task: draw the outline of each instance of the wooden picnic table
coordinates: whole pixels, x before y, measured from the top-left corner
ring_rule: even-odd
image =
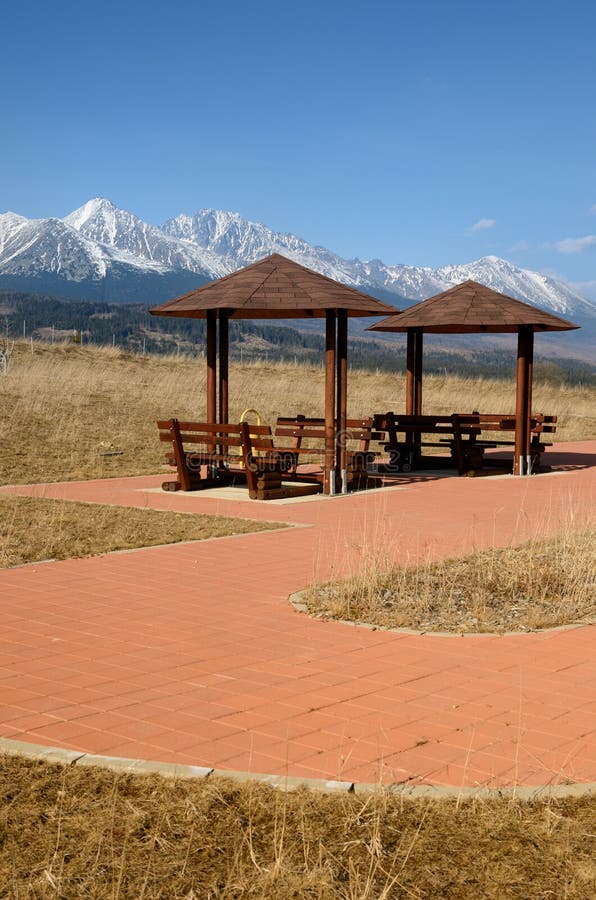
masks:
[[[465,465],[460,428],[456,417],[452,415],[417,415],[388,412],[373,416],[373,426],[375,430],[385,434],[384,450],[389,454],[389,461],[381,465],[380,470],[383,474],[391,474],[395,472],[410,472],[414,467],[436,464],[437,457],[422,457],[422,447],[440,448],[445,453],[437,460],[444,466],[456,465],[460,474],[465,474]],[[451,453],[447,456],[447,449],[451,449]]]
[[[386,474],[411,471],[415,466],[430,467],[455,465],[459,475],[484,474],[487,470],[507,472],[510,468],[504,460],[488,460],[485,456],[485,450],[514,446],[514,442],[508,435],[515,432],[516,422],[515,415],[475,413],[455,413],[448,415],[415,415],[390,412],[373,416],[373,427],[386,435],[385,449],[389,454],[389,462],[383,466]],[[548,446],[541,439],[544,433],[553,433],[556,429],[556,416],[533,414],[530,423],[531,441],[529,471],[535,471],[539,466],[543,450]],[[432,447],[450,451],[450,455],[423,456],[423,447]],[[483,438],[483,432],[489,432],[491,437]]]

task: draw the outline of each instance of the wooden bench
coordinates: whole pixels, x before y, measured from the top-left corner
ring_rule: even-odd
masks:
[[[490,414],[482,414],[476,411],[470,414],[455,414],[461,433],[465,438],[462,442],[462,449],[472,470],[479,459],[482,465],[499,465],[498,461],[490,461],[483,457],[484,450],[493,448],[515,446],[515,440],[498,437],[496,433],[510,434],[516,431],[516,415]],[[531,470],[535,471],[541,467],[541,456],[545,449],[553,444],[542,440],[543,434],[553,434],[556,430],[557,416],[535,413],[530,417],[530,429],[531,437],[530,446]],[[482,437],[483,432],[492,432],[494,436],[487,438]]]
[[[246,478],[243,469],[242,433],[240,425],[216,425],[207,423],[183,421],[173,418],[157,422],[160,441],[171,444],[171,449],[166,455],[166,461],[176,468],[178,477],[177,481],[167,481],[162,484],[164,490],[175,491],[179,490],[190,491],[231,483],[235,480],[246,483]]]
[[[285,479],[322,485],[324,480],[325,438],[325,419],[299,415],[292,417],[278,417],[273,435],[276,451],[282,454],[287,465]],[[359,419],[346,419],[346,431],[340,437],[346,449],[345,457],[346,461],[346,488],[355,489],[367,486],[370,479],[369,466],[374,460],[377,454],[370,451],[371,441],[383,437],[374,433],[372,416]]]
[[[180,421],[175,418],[157,422],[160,441],[170,443],[173,449],[166,454],[166,461],[177,469],[178,480],[163,482],[162,489],[170,491],[189,491],[234,484],[247,485],[250,499],[275,499],[292,495],[317,492],[318,488],[296,487],[289,489],[283,486],[287,470],[293,466],[293,458],[274,448],[270,426],[244,424],[216,424]]]

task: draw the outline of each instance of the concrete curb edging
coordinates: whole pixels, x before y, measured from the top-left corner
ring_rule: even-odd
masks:
[[[278,790],[292,790],[302,787],[326,793],[353,793],[359,796],[380,793],[414,799],[424,798],[437,800],[450,798],[473,799],[511,798],[524,801],[586,796],[596,794],[596,782],[551,784],[536,786],[514,786],[491,788],[483,786],[461,787],[447,785],[419,784],[408,782],[391,784],[359,783],[344,781],[232,771],[221,769],[164,762],[98,755],[4,738],[0,738],[0,753],[44,762],[73,766],[96,767],[133,775],[156,774],[167,778],[200,779],[211,777],[229,779],[240,783],[257,782]]]
[[[522,637],[527,635],[542,634],[553,632],[562,632],[596,625],[596,617],[587,617],[584,621],[546,628],[523,631],[483,632],[455,632],[420,630],[403,627],[394,627],[359,621],[320,617],[312,614],[303,599],[307,588],[289,595],[288,600],[296,612],[326,621],[332,621],[339,624],[367,630],[437,638],[483,638],[506,637]]]

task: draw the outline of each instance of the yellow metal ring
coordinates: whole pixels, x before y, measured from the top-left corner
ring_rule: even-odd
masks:
[[[246,408],[243,412],[240,418],[240,422],[243,423],[246,419],[247,414],[253,414],[256,418],[256,425],[260,426],[262,422],[261,416],[257,410],[253,408]]]
[[[245,422],[245,417],[252,413],[256,418],[256,425],[260,426],[262,421],[261,417],[259,413],[256,409],[252,408],[246,408],[243,412],[240,418],[240,423]],[[251,433],[250,437],[257,437],[257,435],[252,435]],[[243,467],[243,462],[240,466]],[[257,452],[255,455],[259,455]]]

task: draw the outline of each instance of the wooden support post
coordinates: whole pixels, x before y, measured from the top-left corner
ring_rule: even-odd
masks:
[[[520,475],[527,474],[528,460],[530,453],[530,425],[531,379],[533,364],[533,330],[531,326],[520,326],[518,330],[516,400],[516,420],[514,450],[514,475]]]
[[[216,399],[216,373],[217,351],[217,341],[216,337],[217,327],[217,314],[215,310],[208,310],[206,318],[206,347],[207,369],[206,394],[206,422],[214,424],[217,422],[216,415],[217,408]]]
[[[422,415],[422,370],[423,348],[423,331],[419,328],[411,328],[407,332],[406,369],[406,415]],[[420,433],[410,432],[405,435],[406,443],[418,445],[421,441]]]
[[[336,310],[326,310],[325,368],[325,447],[324,470],[324,494],[335,493],[335,451],[336,447],[335,412],[336,349]]]
[[[229,391],[228,387],[229,383],[228,379],[229,371],[229,321],[227,311],[221,310],[219,317],[219,424],[228,424],[228,405]]]
[[[345,438],[347,413],[347,351],[348,319],[346,310],[337,310],[337,373],[336,400],[337,448],[336,452],[337,468],[337,489],[342,493],[347,493],[347,443]]]
[[[531,431],[532,405],[533,371],[534,339],[534,332],[533,328],[528,328],[526,361],[527,401],[526,429],[524,438],[525,444],[526,468],[526,473],[531,474],[532,465],[531,456],[531,445],[532,435]]]
[[[406,415],[415,415],[415,342],[416,344],[415,331],[412,329],[408,329],[407,334],[406,365]]]
[[[415,336],[415,369],[414,373],[415,381],[415,409],[414,411],[416,415],[422,415],[422,382],[423,360],[423,329],[416,329]]]

